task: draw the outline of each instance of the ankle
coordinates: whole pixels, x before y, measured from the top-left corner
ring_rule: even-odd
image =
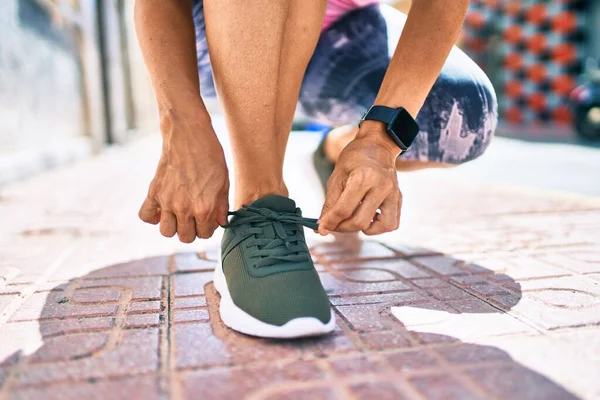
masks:
[[[287,187],[284,182],[268,184],[264,182],[252,183],[236,184],[235,195],[234,209],[238,209],[243,205],[248,205],[257,200],[268,195],[275,195],[288,196],[289,194]]]

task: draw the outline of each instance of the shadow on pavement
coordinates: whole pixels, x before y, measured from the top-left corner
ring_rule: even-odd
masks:
[[[313,253],[324,284],[338,315],[338,326],[335,333],[324,338],[289,341],[277,341],[252,338],[228,330],[218,318],[218,297],[211,283],[215,263],[210,254],[186,254],[137,260],[96,270],[87,275],[53,287],[37,311],[35,302],[26,304],[8,325],[38,320],[42,345],[31,354],[15,353],[0,364],[0,393],[12,398],[160,398],[177,397],[217,399],[258,398],[421,398],[442,399],[499,398],[522,399],[567,399],[576,397],[551,380],[519,363],[500,348],[468,343],[470,337],[517,333],[527,327],[499,309],[507,311],[521,299],[520,285],[509,277],[423,249],[393,250],[376,242],[361,243],[339,240],[333,243],[315,245]]]

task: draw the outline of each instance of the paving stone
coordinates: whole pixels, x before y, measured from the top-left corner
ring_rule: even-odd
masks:
[[[394,291],[409,290],[409,286],[400,281],[374,282],[353,282],[336,277],[329,273],[321,273],[320,276],[322,283],[326,291],[330,295],[341,295],[365,293],[374,293]]]
[[[374,350],[383,350],[412,347],[410,341],[398,329],[396,330],[381,331],[364,333],[360,334],[360,338],[367,348]]]
[[[108,330],[113,326],[113,317],[86,317],[84,318],[69,318],[57,320],[45,320],[39,324],[40,333],[45,337],[47,336],[62,335],[70,333],[78,333],[82,332]]]
[[[404,399],[408,399],[404,392],[400,390],[397,386],[390,382],[380,382],[359,383],[350,386],[350,392],[358,399],[376,399],[387,400]]]
[[[147,313],[145,312],[157,313],[161,311],[161,301],[137,301],[129,303],[128,308],[128,313]]]
[[[439,254],[435,251],[430,249],[418,247],[411,247],[398,242],[396,237],[392,236],[387,241],[384,237],[382,240],[385,244],[385,245],[393,250],[403,257],[411,257],[433,255]]]
[[[391,273],[387,271],[376,269],[372,269],[360,268],[362,269],[345,270],[339,271],[339,275],[345,278],[353,281],[366,282],[378,282],[393,281],[397,278]]]
[[[119,290],[113,288],[107,287],[105,288],[89,288],[77,289],[69,300],[78,303],[100,303],[117,302],[119,299],[121,294]]]
[[[479,396],[455,378],[447,375],[433,375],[435,376],[415,377],[411,379],[411,383],[428,399],[446,399],[450,400],[454,399],[459,400],[484,399],[484,397]]]
[[[71,281],[57,281],[53,280],[55,281],[44,282],[40,282],[36,283],[35,287],[35,291],[37,292],[58,291],[62,291],[66,289],[69,285]],[[25,289],[25,286],[22,288]]]
[[[283,389],[283,393],[287,394],[295,391],[288,388],[290,383],[298,383],[316,381],[323,379],[323,373],[314,361],[298,361],[290,363],[253,367],[248,368],[243,371],[227,370],[199,371],[184,374],[183,382],[184,394],[188,398],[233,399],[238,399],[244,396],[254,395],[258,396],[257,392],[269,393],[269,387],[277,385]],[[276,396],[277,392],[271,394]]]
[[[139,328],[158,327],[160,324],[160,314],[130,314],[126,316],[125,323],[125,328]]]
[[[187,297],[185,298],[175,298],[174,305],[175,309],[185,309],[190,308],[205,307],[207,304],[206,297]]]
[[[479,368],[469,371],[469,374],[478,385],[482,387],[491,395],[497,397],[516,399],[574,399],[578,399],[578,397],[572,394],[546,377],[518,364],[496,366],[488,368]]]
[[[375,331],[392,328],[394,324],[393,318],[385,314],[385,307],[381,305],[374,305],[369,304],[365,305],[337,306],[337,309],[349,323],[354,331]]]
[[[394,306],[416,304],[428,302],[428,298],[414,291],[409,291],[407,292],[388,293],[376,294],[372,294],[335,297],[330,297],[331,303],[336,306],[341,305],[375,304],[382,304],[390,306]]]
[[[453,286],[448,287],[427,289],[427,292],[432,295],[436,299],[444,301],[453,300],[464,300],[472,298],[473,296],[463,290]]]
[[[307,400],[332,400],[339,399],[334,390],[330,388],[323,388],[318,387],[314,388],[305,388],[288,390],[284,390],[280,393],[275,394],[267,397],[270,400],[286,400],[290,399]]]
[[[17,294],[2,294],[4,295],[0,295],[0,315],[8,305],[15,299],[19,297],[19,295]]]
[[[363,259],[384,258],[396,257],[399,255],[388,248],[377,242],[358,240],[338,243],[337,242],[317,245],[311,248],[314,255],[317,256],[318,260],[327,263],[332,263]]]
[[[198,309],[196,310],[176,310],[174,313],[174,322],[178,323],[182,322],[203,321],[208,321],[209,317],[208,309]]]
[[[188,368],[192,367],[199,368],[218,365],[226,365],[231,362],[232,356],[224,342],[213,335],[211,326],[208,324],[182,324],[175,326],[175,342],[176,362],[177,368]]]
[[[333,267],[337,269],[364,270],[382,270],[392,274],[390,279],[395,279],[395,275],[408,279],[425,278],[432,276],[427,271],[412,264],[408,261],[400,259],[384,259],[380,260],[376,260],[360,261],[340,263],[333,264]]]
[[[109,303],[99,304],[77,304],[71,303],[65,298],[55,294],[41,293],[33,293],[18,311],[12,316],[11,321],[22,321],[52,318],[77,317],[83,317],[106,316],[115,315],[118,305]]]
[[[429,269],[441,275],[446,276],[465,274],[465,270],[460,268],[460,265],[465,264],[462,261],[454,259],[450,257],[442,256],[431,256],[429,257],[417,257],[412,259],[417,263],[424,266]]]
[[[333,333],[319,339],[309,340],[306,344],[302,344],[303,350],[312,352],[318,357],[330,356],[336,354],[345,353],[358,350],[358,349],[351,339],[347,336],[339,333],[337,334]]]
[[[555,253],[539,255],[536,257],[540,260],[544,261],[549,264],[578,273],[583,274],[587,273],[600,272],[600,259],[599,252],[575,252],[571,253],[567,252]]]
[[[509,292],[504,288],[498,285],[485,283],[486,284],[477,284],[470,286],[471,290],[480,295],[486,297],[494,295],[509,294]]]
[[[183,394],[185,398],[192,398],[222,400],[237,400],[248,394],[255,386],[248,387],[240,382],[235,382],[234,371],[228,369],[226,370],[202,370],[185,373],[182,378]]]
[[[49,386],[35,387],[17,390],[13,392],[12,398],[17,400],[34,399],[53,399],[76,400],[84,398],[88,400],[105,400],[108,393],[110,396],[111,400],[128,400],[137,398],[147,400],[156,400],[163,399],[157,379],[152,376],[140,376],[114,380],[108,380],[84,382],[70,382]]]
[[[331,369],[335,374],[343,377],[356,375],[371,374],[380,374],[389,372],[391,369],[389,365],[381,358],[370,354],[359,354],[348,357],[340,358],[333,358],[328,361]]]
[[[389,363],[396,371],[404,373],[413,373],[419,371],[435,368],[438,364],[438,362],[434,356],[425,350],[411,350],[409,351],[405,351],[392,353],[388,353],[385,357]]]
[[[477,337],[495,336],[525,332],[536,332],[532,327],[504,313],[453,313],[443,310],[416,308],[412,306],[391,307],[391,313],[408,328],[418,332],[448,336],[460,340],[467,340]]]
[[[44,343],[42,347],[37,350],[31,358],[31,363],[65,361],[76,358],[88,357],[95,353],[99,352],[107,343],[108,337],[107,333],[86,332],[86,333],[65,334],[44,339]]]
[[[544,328],[550,330],[569,327],[578,326],[592,325],[600,323],[600,306],[596,305],[589,307],[573,309],[549,304],[527,297],[522,297],[511,309],[511,313],[522,316],[534,322]],[[493,297],[493,299],[501,303],[506,300],[506,296]]]
[[[213,272],[217,265],[216,261],[201,259],[198,255],[198,253],[180,253],[175,256],[175,264],[174,262],[176,272],[187,272],[196,271]]]
[[[552,307],[555,307],[571,309],[580,309],[592,307],[600,305],[600,296],[598,296],[588,292],[581,292],[569,289],[548,288],[550,289],[545,289],[537,290],[528,294],[531,296],[539,300]]]
[[[105,278],[90,280],[81,280],[78,284],[78,288],[82,288],[102,286],[111,286],[115,288],[125,288],[132,291],[132,300],[143,300],[160,299],[162,292],[162,284],[163,278],[159,276],[149,276],[147,277],[134,277],[112,278]]]
[[[471,365],[479,363],[504,362],[513,360],[506,352],[491,346],[484,346],[466,343],[454,346],[441,347],[435,350],[451,363],[460,365],[464,364]]]
[[[488,313],[490,314],[499,312],[498,310],[486,302],[479,299],[475,297],[463,300],[454,300],[446,302],[445,304],[455,310],[459,313]]]
[[[449,281],[456,285],[468,287],[471,287],[477,284],[487,284],[486,277],[479,275],[466,275],[462,276],[453,276]]]
[[[417,286],[424,289],[437,288],[447,288],[452,286],[445,280],[437,278],[430,278],[426,279],[415,279],[410,282]]]
[[[506,277],[518,281],[527,279],[547,277],[569,275],[568,271],[554,266],[548,263],[534,257],[524,256],[510,257],[502,259],[487,259],[479,261],[479,264],[498,273],[502,274]]]
[[[188,273],[175,275],[174,282],[174,292],[177,297],[204,295],[204,286],[213,280],[213,272],[203,272],[201,273]]]
[[[583,293],[587,293],[595,297],[600,297],[600,283],[588,280],[586,276],[568,276],[566,277],[562,277],[530,280],[521,282],[521,288],[523,292],[531,292],[531,293],[550,290],[565,291],[569,291]]]
[[[8,295],[18,295],[29,289],[31,286],[26,284],[24,285],[2,285],[1,280],[0,283],[0,294],[1,296]]]
[[[593,279],[597,281],[600,281],[600,273],[597,274],[596,273],[592,274],[586,275],[587,278]]]
[[[171,256],[157,256],[155,257],[150,257],[139,260],[134,260],[118,264],[112,265],[109,267],[96,270],[86,275],[87,279],[120,277],[141,276],[162,275],[166,275],[169,273],[168,266]]]
[[[452,336],[444,335],[435,333],[412,331],[410,333],[414,340],[420,345],[440,345],[457,344],[461,343],[461,340]]]
[[[28,385],[38,385],[67,380],[74,381],[99,379],[111,376],[121,376],[153,372],[157,370],[159,361],[158,354],[158,330],[154,328],[143,330],[127,330],[122,333],[122,340],[117,346],[87,357],[71,359],[68,363],[59,368],[53,363],[32,364],[18,375],[17,387]],[[65,346],[71,346],[70,343],[60,342]],[[70,350],[63,349],[67,354]]]

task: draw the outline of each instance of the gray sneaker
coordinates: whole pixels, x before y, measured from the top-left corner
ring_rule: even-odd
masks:
[[[326,334],[334,329],[335,323],[329,300],[316,271],[305,241],[303,226],[317,229],[316,219],[303,218],[294,201],[284,196],[268,195],[230,214],[234,215],[225,230],[221,247],[221,262],[215,272],[214,284],[221,296],[220,315],[225,325],[237,331],[254,336],[274,338],[291,338]]]

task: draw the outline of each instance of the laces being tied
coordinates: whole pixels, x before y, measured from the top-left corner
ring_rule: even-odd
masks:
[[[235,216],[227,227],[233,227],[241,225],[249,225],[239,233],[244,237],[253,237],[244,244],[249,248],[256,246],[256,250],[250,253],[250,257],[258,258],[254,265],[258,268],[289,262],[302,262],[311,258],[303,239],[302,225],[317,230],[317,219],[305,218],[295,213],[274,211],[268,208],[262,208],[244,205],[241,209],[228,214]]]

